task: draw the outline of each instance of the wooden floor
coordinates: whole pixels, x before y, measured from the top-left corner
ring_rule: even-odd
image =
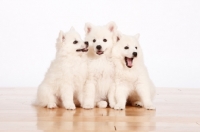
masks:
[[[96,108],[92,110],[86,110],[79,108],[73,111],[69,111],[62,108],[54,109],[41,108],[37,107],[31,105],[35,98],[36,92],[36,88],[0,88],[0,131],[11,132],[43,131],[50,131],[54,132],[61,131],[74,131],[81,132],[94,131],[99,132],[114,131],[149,132],[147,131],[166,132],[200,132],[200,89],[173,89],[163,88],[157,89],[157,94],[155,99],[156,111],[146,110],[142,108],[132,107],[127,107],[126,110],[121,111],[117,111],[109,108],[103,109]]]

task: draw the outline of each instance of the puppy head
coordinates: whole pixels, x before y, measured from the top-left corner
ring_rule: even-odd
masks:
[[[134,63],[139,57],[141,52],[138,40],[139,38],[139,34],[138,34],[134,36],[122,35],[121,33],[117,33],[116,36],[116,43],[113,49],[112,53],[113,57],[120,59],[122,64],[127,67],[130,68],[134,65]]]
[[[57,53],[59,53],[59,55],[65,55],[63,56],[71,54],[76,55],[80,55],[83,53],[81,52],[86,52],[88,51],[87,47],[88,47],[81,39],[80,35],[75,30],[72,26],[71,28],[68,32],[64,33],[61,30],[58,37],[56,46],[57,50]]]
[[[95,26],[89,23],[86,23],[85,26],[85,34],[86,32],[85,40],[89,45],[90,49],[89,51],[98,56],[100,56],[110,54],[113,44],[113,35],[117,28],[116,24],[113,22],[111,22],[104,26]]]

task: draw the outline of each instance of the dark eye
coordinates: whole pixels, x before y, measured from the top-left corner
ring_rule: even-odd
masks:
[[[78,42],[76,39],[73,43],[73,44],[77,44]]]
[[[124,49],[129,49],[129,47],[127,46],[125,46]]]
[[[136,47],[135,47],[136,49],[138,48]]]
[[[93,41],[95,44],[96,40],[96,39],[94,39]]]
[[[103,39],[104,42],[107,42],[107,39]]]

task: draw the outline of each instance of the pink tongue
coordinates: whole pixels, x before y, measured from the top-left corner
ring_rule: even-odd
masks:
[[[101,54],[102,52],[103,51],[98,51],[98,54]]]
[[[131,58],[127,58],[127,62],[128,66],[132,67],[132,59]]]

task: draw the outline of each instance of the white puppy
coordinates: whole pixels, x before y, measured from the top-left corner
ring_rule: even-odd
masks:
[[[110,105],[113,106],[115,103],[113,98],[108,98],[114,96],[114,93],[115,92],[111,92],[114,80],[114,67],[113,63],[111,59],[111,53],[113,45],[113,35],[117,28],[114,22],[111,22],[104,26],[95,26],[89,23],[86,23],[85,26],[86,37],[85,38],[86,42],[89,43],[89,50],[87,55],[89,60],[88,65],[88,69],[89,73],[84,92],[84,98],[82,107],[86,109],[90,109],[95,107],[96,106],[103,108],[107,107],[107,102],[105,101],[109,100]]]
[[[37,97],[37,101],[36,104],[42,106],[42,107],[53,108],[54,108],[58,106],[60,101],[62,101],[62,105],[67,109],[71,109],[71,110],[75,109],[75,104],[77,105],[82,102],[82,94],[83,86],[84,86],[87,75],[87,63],[86,59],[83,55],[82,57],[83,52],[87,51],[87,45],[85,45],[81,39],[80,35],[76,32],[74,28],[72,27],[69,32],[65,33],[61,31],[57,40],[57,44],[56,45],[57,51],[55,59],[52,62],[46,74],[44,79],[40,85],[38,89]],[[74,101],[76,102],[74,105]]]
[[[132,36],[123,35],[119,33],[117,35],[117,41],[114,47],[113,48],[112,55],[116,70],[115,80],[116,84],[116,89],[115,94],[116,104],[113,109],[125,109],[126,102],[127,98],[132,104],[133,105],[138,106],[142,106],[147,109],[155,109],[153,102],[152,103],[155,93],[155,88],[152,82],[149,77],[148,73],[143,61],[143,57],[142,50],[140,46],[138,41],[139,37],[139,34]]]

